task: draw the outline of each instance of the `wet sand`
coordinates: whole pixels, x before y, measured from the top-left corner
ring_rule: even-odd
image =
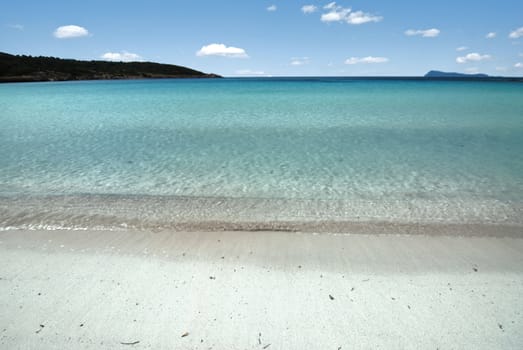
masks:
[[[326,234],[275,232],[71,231],[50,230],[34,231],[13,230],[0,233],[0,348],[81,349],[355,349],[363,348],[404,349],[432,348],[519,349],[523,343],[523,238],[512,235],[504,237],[464,235],[426,235]]]

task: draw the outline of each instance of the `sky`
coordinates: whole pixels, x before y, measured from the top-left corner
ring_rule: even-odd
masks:
[[[336,2],[307,0],[182,0],[63,0],[2,0],[0,15],[0,50],[6,53],[92,60],[135,61],[152,61],[186,66],[209,73],[232,76],[420,76],[431,70],[510,76],[523,76],[523,0],[440,1],[342,0]]]

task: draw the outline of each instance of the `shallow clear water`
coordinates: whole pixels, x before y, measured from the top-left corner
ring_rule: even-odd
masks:
[[[0,181],[0,227],[47,225],[71,226],[122,225],[129,221],[146,222],[162,211],[161,223],[211,220],[223,222],[308,221],[326,220],[345,221],[364,220],[521,223],[523,194],[523,83],[483,82],[327,79],[249,79],[114,81],[14,84],[0,84]],[[87,208],[104,208],[85,218]],[[162,209],[152,210],[158,202],[163,203]]]

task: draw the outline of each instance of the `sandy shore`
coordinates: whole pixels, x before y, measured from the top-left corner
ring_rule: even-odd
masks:
[[[523,345],[523,237],[470,237],[389,235],[305,234],[274,232],[223,232],[201,233],[125,231],[0,231],[0,348],[7,349],[348,349],[521,349]]]

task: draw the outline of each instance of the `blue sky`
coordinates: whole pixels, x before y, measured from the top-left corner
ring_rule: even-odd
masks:
[[[252,0],[193,0],[189,1],[145,0],[136,1],[102,0],[79,1],[5,0],[0,13],[0,51],[16,54],[40,55],[79,59],[142,60],[183,65],[200,70],[230,76],[254,75],[293,76],[321,75],[325,76],[406,75],[422,75],[432,69],[473,73],[480,72],[492,75],[523,76],[523,0],[439,1],[342,0],[338,1]]]

